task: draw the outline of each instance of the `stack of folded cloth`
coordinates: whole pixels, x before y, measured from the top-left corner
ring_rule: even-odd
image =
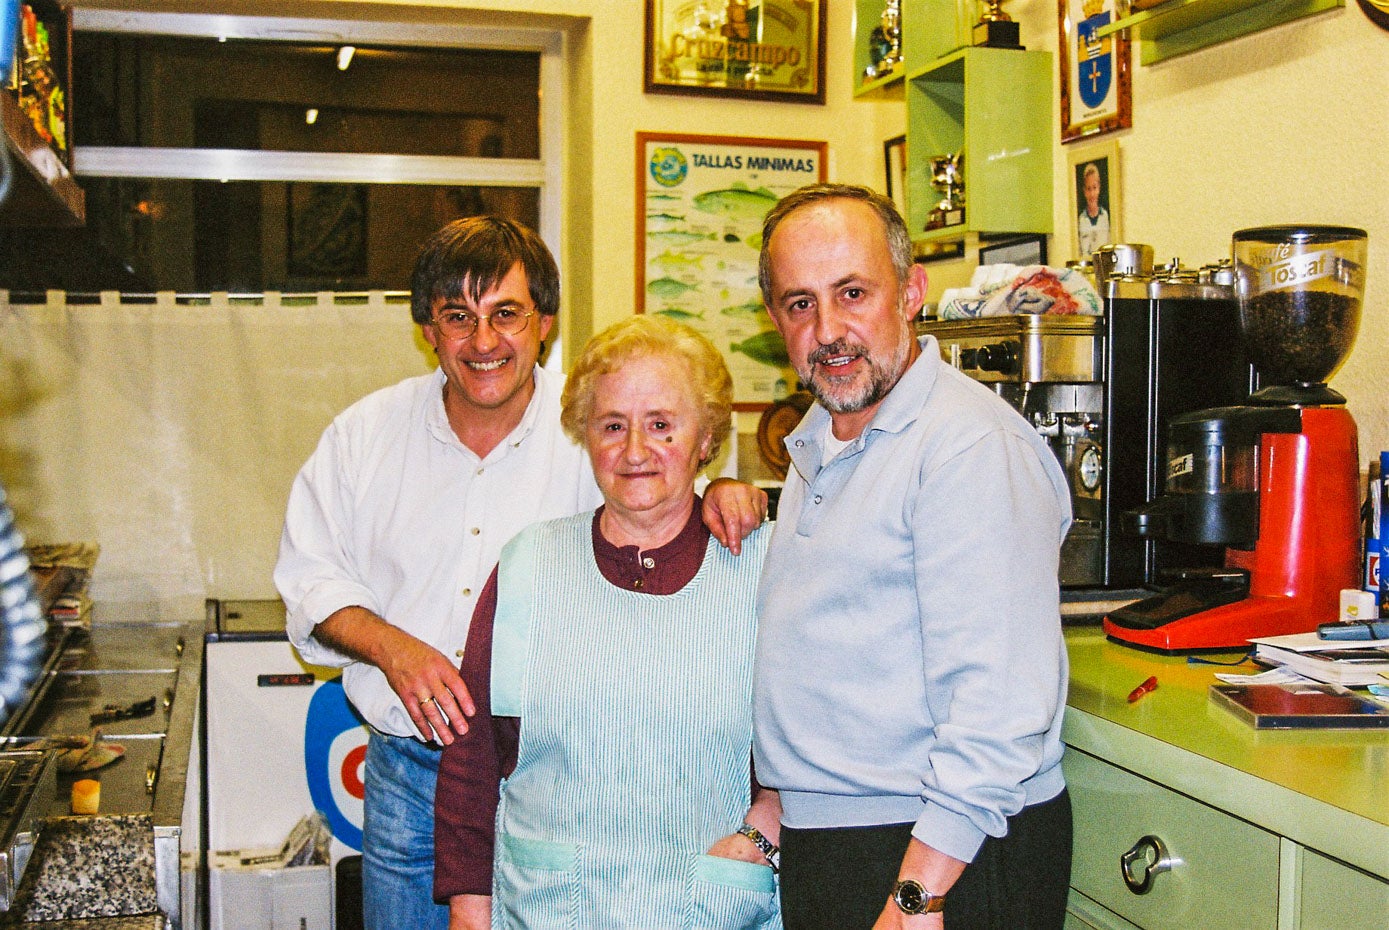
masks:
[[[948,320],[1022,314],[1101,315],[1100,296],[1087,278],[1073,269],[1040,265],[1018,266],[1007,263],[977,267],[968,287],[945,289],[938,306],[938,317]]]

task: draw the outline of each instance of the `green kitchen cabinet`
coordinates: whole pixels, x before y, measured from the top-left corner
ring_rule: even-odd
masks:
[[[867,78],[872,32],[881,22],[886,0],[856,0],[852,39],[854,95],[859,99],[903,100],[906,119],[906,220],[920,255],[936,252],[943,244],[1009,234],[1050,234],[1052,226],[1053,57],[1050,52],[983,47],[971,45],[980,7],[976,0],[901,0],[901,65],[885,76]],[[962,222],[927,230],[928,219],[943,195],[932,185],[931,157],[962,154],[965,208]]]
[[[1068,747],[1063,762],[1074,809],[1075,837],[1067,930],[1185,930],[1196,927],[1295,930],[1381,930],[1389,926],[1389,731],[1257,731],[1210,701],[1206,692],[1218,668],[1138,651],[1106,640],[1097,628],[1077,627],[1066,630],[1071,677],[1063,737]],[[1134,704],[1127,701],[1129,690],[1152,674],[1158,678],[1158,688]],[[1153,870],[1159,846],[1170,868]],[[1133,850],[1127,881],[1121,858]]]
[[[915,241],[959,239],[965,234],[1048,233],[1052,230],[1052,57],[1051,53],[969,46],[946,55],[909,74],[906,81],[908,226]],[[927,230],[928,217],[942,196],[932,185],[931,157],[962,152],[964,188],[964,223]]]
[[[1308,851],[1303,854],[1298,913],[1300,917],[1299,930],[1382,930],[1389,925],[1389,883],[1370,874],[1344,865],[1324,856]]]

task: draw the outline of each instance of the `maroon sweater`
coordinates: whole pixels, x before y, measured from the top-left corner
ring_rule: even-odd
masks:
[[[467,732],[442,751],[436,789],[434,898],[441,905],[455,894],[491,895],[495,820],[501,780],[510,775],[516,766],[520,727],[520,718],[491,716],[490,685],[493,628],[497,603],[497,571],[494,567],[475,608],[460,667],[461,676],[478,709]],[[701,518],[701,500],[696,496],[689,520],[674,540],[657,549],[641,551],[635,546],[616,547],[603,537],[598,526],[603,508],[596,511],[592,523],[592,537],[597,566],[607,582],[624,589],[658,596],[676,593],[692,580],[701,566],[710,534]]]

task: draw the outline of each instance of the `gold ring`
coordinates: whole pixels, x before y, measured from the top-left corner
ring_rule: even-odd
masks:
[[[431,696],[421,700],[419,703],[422,707],[427,705],[436,701],[435,697],[431,695]]]

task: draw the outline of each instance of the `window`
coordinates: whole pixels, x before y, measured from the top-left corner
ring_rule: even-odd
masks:
[[[562,107],[558,34],[545,30],[478,30],[384,24],[79,10],[75,12],[73,118],[75,172],[87,195],[87,228],[79,232],[24,232],[28,261],[4,263],[27,280],[7,282],[11,288],[213,291],[406,289],[415,252],[422,240],[449,219],[484,212],[497,212],[537,228],[555,249],[558,232],[557,160],[561,119],[542,119],[543,100]]]

